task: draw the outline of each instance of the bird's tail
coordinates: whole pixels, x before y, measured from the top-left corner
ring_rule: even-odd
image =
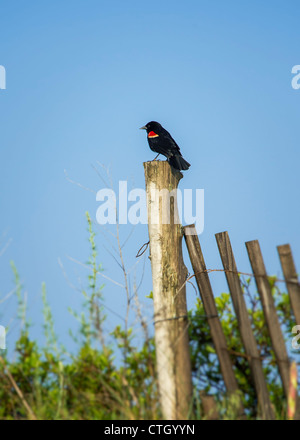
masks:
[[[177,154],[172,156],[168,159],[169,164],[178,170],[188,170],[190,166],[190,165],[181,155]]]

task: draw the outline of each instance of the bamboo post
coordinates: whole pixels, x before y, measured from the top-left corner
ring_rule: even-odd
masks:
[[[189,347],[186,296],[185,283],[187,275],[187,270],[183,262],[182,249],[182,229],[178,219],[177,192],[178,183],[182,177],[181,173],[175,170],[165,161],[154,161],[144,163],[148,214],[148,225],[150,245],[150,256],[152,271],[156,353],[156,362],[161,406],[164,418],[171,420],[187,418],[191,409],[192,395],[191,364]]]

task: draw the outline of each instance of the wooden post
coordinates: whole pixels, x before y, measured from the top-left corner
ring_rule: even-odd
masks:
[[[161,406],[164,418],[170,420],[187,418],[192,404],[192,392],[191,365],[188,334],[188,326],[185,283],[187,275],[187,270],[184,264],[182,254],[182,228],[179,222],[176,192],[182,174],[174,169],[165,161],[154,161],[144,163],[148,213],[148,224],[153,285],[155,336],[157,368]]]
[[[289,244],[277,246],[277,248],[284,276],[286,282],[286,286],[288,291],[292,308],[296,321],[295,325],[300,325],[300,286],[296,269],[293,258],[291,249]]]
[[[249,363],[254,383],[262,418],[265,419],[274,419],[275,417],[274,412],[271,405],[258,349],[252,329],[238,274],[236,265],[229,237],[228,232],[224,232],[216,234],[216,238],[225,273],[233,304],[237,318],[241,337]]]
[[[204,309],[207,316],[212,338],[220,364],[222,374],[226,388],[229,393],[236,393],[238,390],[238,385],[234,373],[232,364],[228,350],[225,337],[218,314],[208,274],[206,271],[206,267],[198,236],[196,230],[195,225],[184,226],[184,231],[189,230],[189,234],[184,235],[193,269],[201,298],[203,303]],[[242,403],[240,403],[240,414],[243,413]]]
[[[289,360],[283,336],[275,307],[271,289],[268,279],[259,243],[256,239],[252,241],[246,242],[246,246],[249,258],[255,279],[257,288],[263,308],[264,314],[269,332],[277,363],[283,386],[284,392],[287,399],[289,391]]]
[[[278,318],[274,302],[270,285],[268,281],[267,274],[264,263],[259,243],[257,240],[246,242],[246,247],[251,265],[255,278],[257,289],[261,299],[264,313],[276,359],[286,399],[288,400],[290,385],[290,363],[284,339]],[[295,417],[298,421],[300,417],[300,400],[297,396],[295,403],[297,409]]]
[[[206,393],[202,391],[200,391],[200,396],[202,407],[203,415],[203,419],[206,420],[218,420],[219,418],[219,413],[216,401],[215,400],[214,396],[204,394]]]

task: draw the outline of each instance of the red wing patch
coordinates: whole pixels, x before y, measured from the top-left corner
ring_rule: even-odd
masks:
[[[148,138],[153,138],[158,137],[160,136],[153,131],[150,131],[148,135]]]

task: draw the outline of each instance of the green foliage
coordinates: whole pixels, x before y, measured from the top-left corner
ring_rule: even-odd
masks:
[[[18,317],[23,327],[26,326],[27,328],[29,324],[26,319],[26,302],[23,296],[22,295],[22,285],[20,279],[20,277],[14,262],[12,260],[10,263],[14,275],[14,279],[16,287],[16,293],[18,304]]]
[[[47,300],[46,285],[45,283],[42,283],[42,291],[43,311],[44,323],[43,328],[44,326],[44,332],[46,340],[46,345],[47,351],[51,351],[52,350],[56,353],[58,353],[57,341],[57,337],[54,330],[54,323],[50,306],[49,305]]]
[[[232,418],[234,404],[232,398],[226,397],[226,391],[219,364],[215,351],[202,301],[198,300],[195,310],[190,312],[190,333],[193,375],[195,387],[200,391],[204,389],[206,393],[213,395],[219,403],[220,415],[225,414],[222,418]],[[257,411],[257,400],[254,385],[249,366],[241,340],[238,325],[229,294],[223,293],[215,298],[218,314],[221,319],[221,323],[226,339],[228,349],[231,355],[234,371],[242,397],[248,419],[260,417]],[[254,334],[262,360],[264,372],[272,404],[278,418],[283,418],[286,413],[286,403],[272,346],[258,294],[251,289],[251,279],[242,282],[243,289]],[[281,293],[276,284],[276,277],[270,277],[270,283],[281,327],[287,341],[291,341],[291,329],[295,324],[290,305],[288,295]],[[299,358],[299,353],[294,352],[294,356]]]
[[[110,334],[117,345],[115,350],[106,344],[103,332],[103,324],[106,318],[103,312],[103,284],[99,285],[97,276],[102,270],[101,265],[97,263],[97,251],[91,219],[87,212],[87,216],[90,250],[90,257],[86,263],[90,270],[88,277],[87,287],[82,289],[84,301],[80,314],[70,308],[71,313],[79,323],[78,333],[73,336],[78,345],[78,352],[74,355],[69,355],[63,347],[59,346],[51,310],[47,300],[46,284],[42,283],[42,290],[45,344],[42,349],[29,337],[29,325],[26,319],[26,304],[19,275],[13,261],[11,265],[15,280],[18,305],[18,317],[22,324],[20,336],[15,347],[16,359],[10,362],[2,356],[0,364],[0,419],[23,419],[32,418],[31,411],[37,419],[103,419],[107,420],[124,419],[155,419],[160,417],[155,369],[155,354],[153,338],[145,338],[139,350],[134,344],[133,328],[126,326],[126,331],[119,325]],[[122,366],[115,361],[118,349],[123,353]]]
[[[90,254],[87,264],[89,271],[86,288],[82,288],[83,304],[80,313],[70,308],[70,313],[78,322],[78,331],[72,335],[77,345],[77,352],[72,356],[59,344],[51,311],[47,298],[46,284],[42,283],[42,292],[45,344],[42,348],[30,338],[29,324],[26,318],[26,303],[20,278],[15,265],[11,263],[15,281],[18,304],[18,317],[22,325],[19,338],[16,343],[14,360],[8,361],[4,355],[0,358],[0,419],[71,419],[75,420],[92,419],[116,420],[121,419],[144,419],[153,420],[161,418],[155,364],[155,347],[153,338],[147,336],[144,320],[140,320],[141,326],[137,343],[136,330],[125,322],[124,327],[118,325],[107,336],[102,329],[106,319],[104,312],[104,285],[97,282],[103,267],[97,262],[98,255],[91,217],[87,214]],[[201,404],[201,397],[204,393],[215,396],[219,418],[226,419],[236,419],[238,415],[239,400],[241,395],[248,419],[257,419],[257,400],[249,367],[241,341],[237,322],[229,294],[222,292],[215,300],[231,356],[240,392],[236,395],[227,396],[217,357],[202,302],[198,300],[194,310],[189,312],[190,325],[189,329],[194,389],[194,399],[193,418],[205,418]],[[249,279],[242,283],[254,334],[262,357],[264,370],[272,403],[278,418],[285,418],[286,406],[276,364],[259,298],[252,290]],[[270,283],[280,322],[287,340],[291,340],[291,330],[294,325],[288,295],[279,291],[275,277],[270,277]],[[147,297],[153,299],[152,291]],[[141,342],[141,334],[145,335]],[[108,338],[112,341],[109,345]]]

